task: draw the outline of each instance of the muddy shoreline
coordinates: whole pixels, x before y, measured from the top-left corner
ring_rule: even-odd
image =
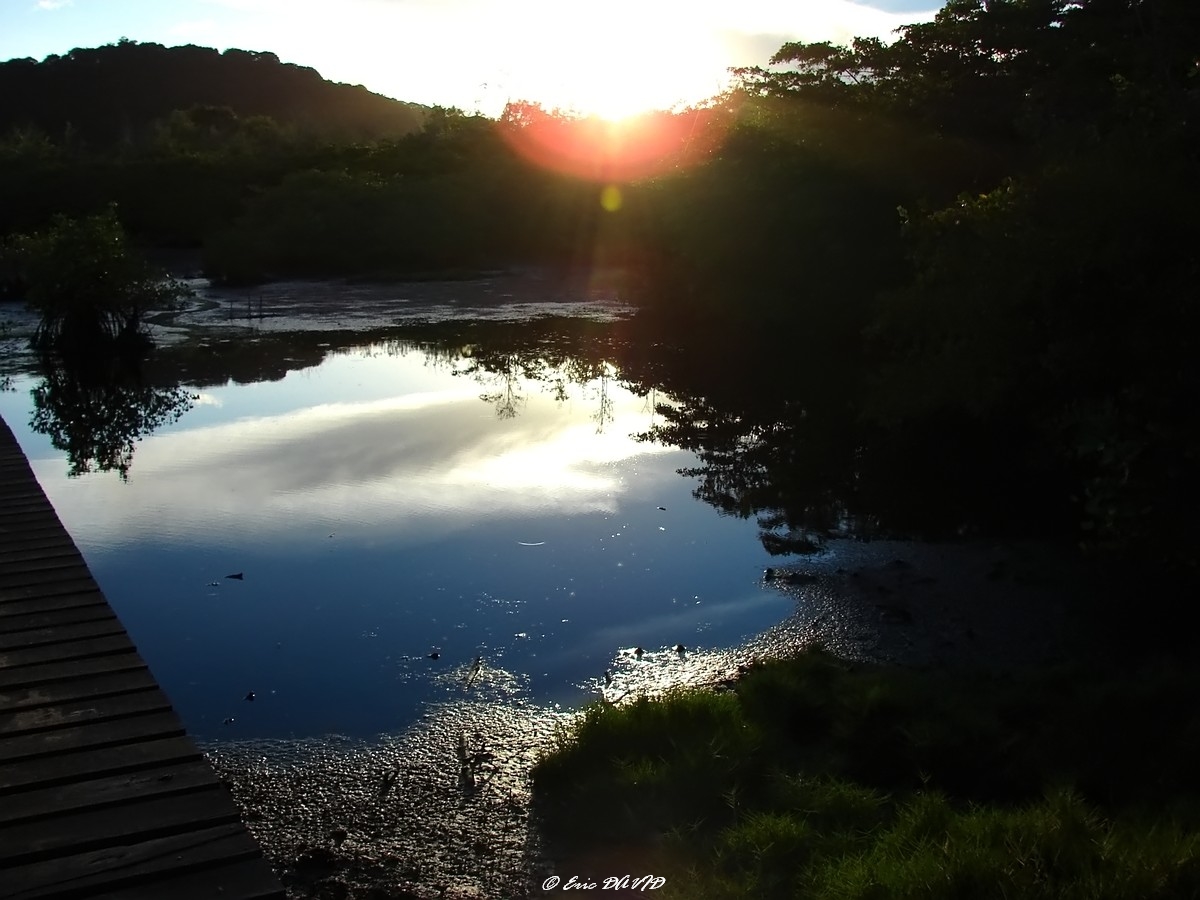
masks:
[[[531,805],[529,768],[568,720],[571,713],[523,702],[483,703],[466,692],[459,701],[431,707],[418,725],[401,734],[362,740],[333,736],[318,739],[209,743],[203,748],[244,812],[248,825],[294,898],[478,898],[538,896],[540,879],[556,870]],[[787,557],[758,587],[792,597],[794,610],[783,622],[733,648],[614,648],[607,676],[579,687],[607,703],[655,693],[680,685],[728,687],[751,662],[822,646],[844,658],[919,667],[972,666],[1003,670],[1054,661],[1074,653],[1072,600],[1085,583],[1081,567],[1066,554],[1041,545],[975,541],[941,544],[839,539],[814,555]],[[575,315],[613,321],[631,314],[614,279],[524,270],[462,281],[395,283],[286,282],[228,291],[196,282],[197,296],[183,308],[154,319],[155,338],[162,344],[250,338],[296,331],[362,333],[404,323],[476,318],[517,321],[543,315]],[[18,314],[6,344],[15,348],[32,322]]]
[[[541,880],[560,869],[539,829],[529,787],[529,768],[569,720],[571,712],[523,703],[489,704],[464,700],[431,708],[420,724],[402,734],[362,741],[333,737],[318,740],[214,743],[204,749],[244,811],[247,822],[294,898],[489,898],[538,896]],[[960,666],[1001,671],[1056,661],[1073,652],[1070,594],[1080,585],[1078,568],[1046,547],[978,542],[955,544],[837,540],[813,557],[796,558],[764,575],[762,590],[785,592],[795,600],[794,612],[784,621],[735,648],[616,648],[608,676],[585,686],[595,698],[614,703],[684,685],[728,690],[742,669],[757,660],[791,654],[819,644],[847,659],[939,668]]]

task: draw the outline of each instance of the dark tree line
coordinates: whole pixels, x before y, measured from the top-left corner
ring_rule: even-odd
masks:
[[[272,52],[224,51],[195,46],[172,47],[122,40],[118,44],[89,49],[79,48],[41,60],[15,59],[0,64],[0,134],[40,133],[53,142],[99,150],[118,145],[134,145],[149,141],[158,122],[178,110],[206,107],[213,111],[197,118],[198,127],[218,132],[229,127],[229,115],[243,118],[265,116],[280,124],[323,135],[367,139],[399,136],[420,129],[426,108],[374,94],[363,87],[327,82],[314,69],[281,62]]]
[[[351,128],[323,138],[302,134],[280,110],[198,108],[181,93],[155,109],[143,143],[120,153],[72,152],[67,135],[10,134],[0,175],[0,230],[43,228],[55,213],[94,213],[116,200],[123,224],[141,241],[203,247],[209,272],[236,281],[292,275],[394,275],[458,271],[519,261],[624,264],[631,272],[628,291],[676,344],[712,347],[711,335],[776,354],[806,353],[795,404],[747,410],[736,395],[717,405],[711,389],[693,393],[730,443],[717,451],[713,498],[730,511],[760,508],[820,435],[789,455],[764,448],[749,467],[730,464],[720,454],[741,454],[740,422],[762,434],[811,432],[816,411],[839,435],[828,447],[869,449],[874,472],[929,476],[952,470],[966,497],[982,500],[988,482],[1018,511],[1037,501],[1073,523],[1093,547],[1192,566],[1199,447],[1187,426],[1200,390],[1196,367],[1199,219],[1191,208],[1200,186],[1200,6],[1187,0],[950,0],[932,21],[904,28],[896,41],[784,45],[769,68],[742,70],[740,87],[700,109],[655,119],[646,133],[669,136],[635,173],[586,153],[600,141],[595,121],[566,119],[517,103],[498,121],[450,110],[430,111],[419,132],[366,141]],[[766,519],[799,526],[811,513],[837,504],[786,501]],[[177,52],[121,45],[78,53],[85,60]],[[232,54],[245,80],[261,68],[283,72],[271,58]],[[819,404],[822,378],[836,381],[836,404]],[[758,471],[753,486],[737,482],[745,471]],[[689,445],[706,439],[678,432]]]

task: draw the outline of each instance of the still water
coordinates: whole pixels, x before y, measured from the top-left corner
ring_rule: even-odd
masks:
[[[191,405],[136,443],[127,474],[97,470],[70,476],[71,461],[33,426],[40,376],[18,374],[0,398],[0,412],[16,434],[39,480],[119,616],[192,733],[201,739],[360,736],[403,730],[439,702],[466,699],[570,707],[594,698],[608,671],[635,661],[634,647],[663,662],[734,645],[788,616],[795,601],[761,584],[767,557],[754,521],[723,515],[692,496],[695,454],[637,438],[650,430],[672,398],[631,390],[608,363],[582,373],[563,362],[539,366],[539,378],[480,370],[467,348],[435,350],[390,342],[328,350],[317,364],[289,371],[279,380],[185,387]]]

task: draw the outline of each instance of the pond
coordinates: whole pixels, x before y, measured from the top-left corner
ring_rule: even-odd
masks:
[[[796,601],[761,579],[770,562],[753,520],[719,514],[693,495],[695,481],[678,473],[697,466],[696,454],[645,439],[674,400],[623,381],[617,366],[600,357],[526,353],[517,367],[487,359],[478,344],[314,336],[302,352],[283,342],[271,350],[293,366],[274,380],[195,379],[98,395],[59,375],[17,374],[0,404],[37,476],[110,601],[191,732],[201,739],[377,735],[404,730],[438,701],[469,699],[573,708],[633,674],[685,682],[708,674],[707,653],[729,648],[789,616]],[[73,422],[109,419],[69,404],[123,406],[138,440],[104,451],[69,433]],[[209,345],[262,353],[259,338],[211,338]]]
[[[343,895],[347,887],[415,896],[521,896],[550,863],[529,791],[529,771],[569,712],[598,697],[614,702],[682,684],[721,684],[755,659],[821,644],[843,657],[927,664],[1019,664],[1059,653],[1068,633],[1059,575],[1027,547],[989,541],[919,542],[890,539],[903,533],[971,535],[981,479],[954,468],[953,447],[880,443],[857,417],[844,359],[836,347],[805,346],[803,335],[678,335],[679,323],[636,320],[604,298],[558,303],[518,285],[476,305],[460,302],[463,286],[413,286],[340,289],[292,284],[215,297],[209,293],[159,325],[160,349],[141,366],[66,367],[39,363],[22,350],[22,320],[0,353],[0,409],[97,579],[179,713],[237,799],[257,840],[297,896]],[[1011,506],[999,467],[985,485]]]

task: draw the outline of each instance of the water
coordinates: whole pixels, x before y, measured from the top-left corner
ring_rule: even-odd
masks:
[[[644,647],[646,663],[669,667],[740,642],[788,616],[795,601],[761,582],[769,561],[754,521],[722,515],[693,496],[694,481],[678,472],[699,465],[695,454],[642,439],[673,400],[622,383],[614,364],[559,355],[523,356],[520,365],[483,364],[471,345],[420,347],[393,341],[321,350],[318,364],[289,371],[278,380],[238,383],[208,376],[183,381],[189,400],[171,417],[140,393],[126,407],[145,433],[116,456],[128,470],[69,473],[93,447],[69,455],[31,427],[39,375],[16,375],[0,406],[47,493],[110,601],[191,732],[201,739],[377,735],[403,730],[442,701],[464,700],[571,707],[595,696],[607,670],[639,664],[631,648]],[[67,436],[79,416],[54,405],[89,393],[67,385],[41,404]]]

